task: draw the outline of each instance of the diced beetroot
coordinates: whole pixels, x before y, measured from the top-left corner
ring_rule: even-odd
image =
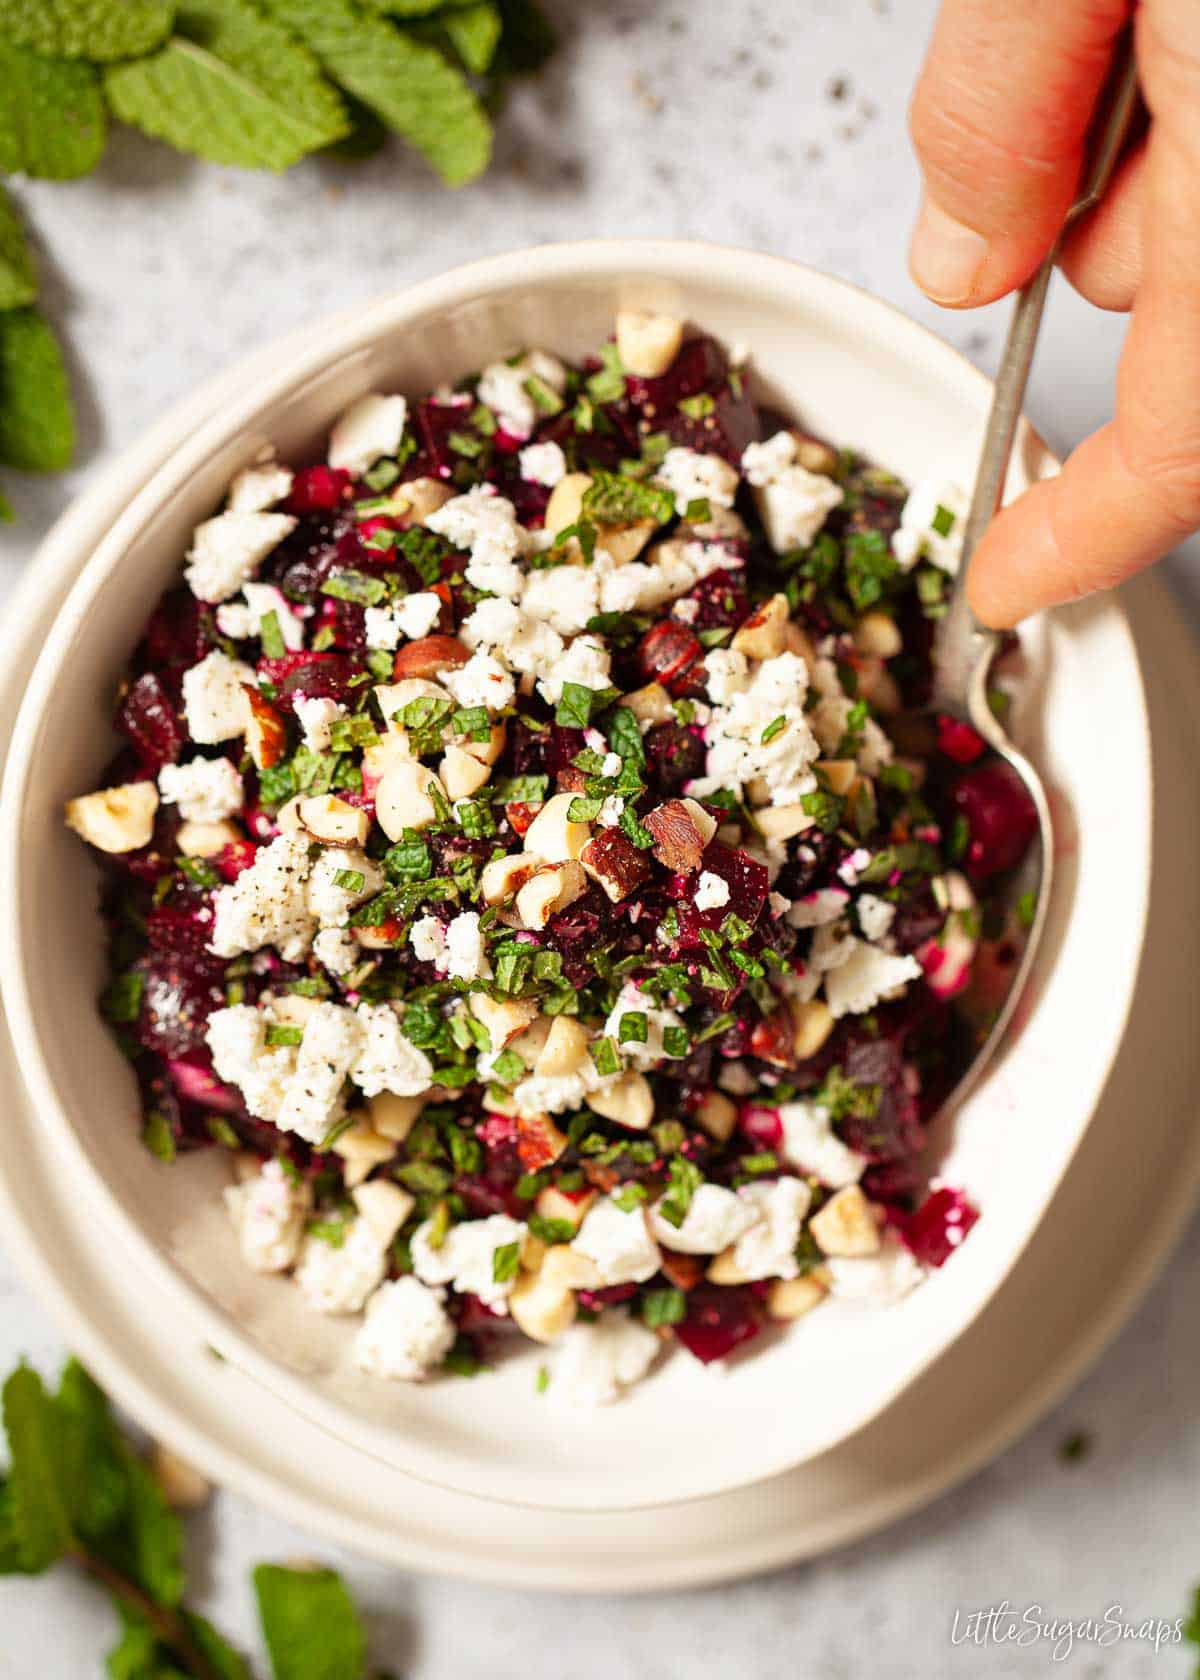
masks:
[[[277,659],[263,658],[258,663],[258,674],[276,687],[279,704],[290,710],[294,697],[344,699],[349,681],[355,670],[354,665],[344,654],[330,651],[314,652],[301,651],[288,653]]]
[[[937,718],[937,749],[958,764],[965,765],[975,762],[986,750],[986,742],[968,722],[946,714],[939,714]]]
[[[188,738],[186,727],[158,674],[146,671],[130,685],[116,716],[115,726],[133,745],[144,767],[155,777],[164,764],[176,762]]]
[[[517,1123],[515,1117],[491,1113],[475,1127],[475,1134],[479,1141],[489,1150],[505,1147],[515,1148],[518,1136]]]
[[[216,856],[215,866],[225,882],[232,882],[246,869],[253,865],[257,852],[257,847],[250,840],[239,840],[226,844]]]
[[[510,1314],[497,1312],[473,1294],[455,1294],[452,1298],[451,1305],[460,1332],[467,1335],[511,1334],[520,1330]]]
[[[140,1013],[137,1025],[137,1039],[145,1048],[166,1056],[179,1056],[203,1046],[207,1020],[212,1011],[224,1006],[226,996],[218,978],[221,969],[171,957],[163,957],[146,965]]]
[[[423,399],[416,404],[413,420],[414,431],[420,446],[416,460],[423,475],[449,479],[459,458],[449,443],[450,433],[463,430],[464,418],[471,408],[471,401],[468,396],[464,401],[442,403],[429,399]]]
[[[322,596],[313,621],[314,633],[325,630],[327,642],[331,632],[334,649],[361,656],[366,652],[366,632],[365,609],[361,604],[330,596]]]
[[[587,1310],[598,1311],[606,1307],[620,1304],[632,1298],[637,1292],[639,1286],[635,1282],[592,1290],[582,1288],[578,1293],[578,1303]]]
[[[752,1288],[747,1286],[730,1287],[703,1283],[688,1293],[686,1318],[674,1327],[677,1339],[695,1357],[704,1364],[724,1358],[736,1348],[758,1335],[762,1326],[759,1303]]]
[[[653,403],[657,418],[665,419],[668,410],[673,410],[682,399],[716,391],[727,383],[729,372],[728,358],[722,346],[710,336],[698,335],[686,341],[665,373],[653,377],[627,376],[626,384],[630,400],[640,408]]]
[[[746,589],[744,574],[740,571],[722,570],[708,574],[691,590],[688,598],[697,603],[698,612],[690,627],[696,631],[740,625],[750,614],[750,604]]]
[[[677,876],[671,891],[682,901],[677,904],[680,946],[684,948],[701,945],[700,929],[717,930],[731,913],[753,927],[764,907],[769,887],[769,873],[766,867],[753,859],[742,848],[731,848],[713,840],[704,850],[699,871],[715,874],[730,888],[728,901],[719,907],[699,912],[689,900],[694,896],[697,878]]]
[[[297,472],[286,505],[288,511],[296,515],[303,515],[336,509],[349,499],[352,493],[352,478],[348,472],[321,463]]]
[[[686,342],[665,374],[652,378],[627,377],[627,389],[631,403],[653,421],[654,429],[666,432],[674,444],[724,456],[727,460],[738,462],[746,446],[763,435],[757,409],[746,393],[736,394],[731,385],[728,359],[722,347],[710,337],[700,335]],[[714,399],[712,412],[692,417],[679,409],[680,400],[706,393]]]
[[[977,884],[1018,865],[1037,831],[1037,813],[1031,796],[1014,768],[1000,759],[967,772],[951,789],[951,800],[965,818],[970,836],[964,860],[965,873]]]
[[[165,594],[147,624],[144,637],[145,666],[173,669],[194,665],[215,647],[210,609],[205,608],[187,588],[180,587]]]
[[[573,760],[586,747],[584,730],[555,724],[542,737],[542,762],[545,772],[554,775],[571,764]]]
[[[776,1151],[783,1146],[783,1128],[778,1109],[751,1104],[744,1104],[739,1108],[738,1129],[763,1150]]]
[[[209,954],[208,948],[213,932],[214,913],[211,904],[205,899],[196,897],[182,904],[163,904],[151,909],[146,918],[146,933],[148,941],[154,949],[185,957],[202,957]]]
[[[223,1113],[239,1113],[243,1107],[239,1094],[219,1081],[206,1063],[190,1059],[174,1058],[165,1063],[168,1075],[181,1099],[199,1104],[210,1110]]]
[[[979,1212],[963,1191],[948,1187],[940,1187],[931,1191],[919,1208],[902,1223],[901,1232],[906,1243],[917,1259],[930,1266],[940,1267],[955,1249],[961,1245],[979,1217]]]
[[[485,1217],[495,1214],[506,1214],[518,1219],[524,1219],[528,1213],[528,1204],[515,1194],[515,1174],[511,1179],[494,1175],[489,1160],[489,1171],[486,1175],[461,1174],[454,1178],[452,1188],[463,1200],[471,1217]]]
[[[702,774],[706,755],[705,743],[697,730],[675,723],[663,723],[652,728],[645,737],[645,748],[649,766],[655,778],[669,793],[681,792],[686,783]]]

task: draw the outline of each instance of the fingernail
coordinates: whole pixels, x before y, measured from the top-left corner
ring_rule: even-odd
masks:
[[[967,303],[973,295],[988,252],[988,244],[983,236],[950,216],[927,197],[923,203],[910,247],[909,262],[914,279],[933,300],[946,304]]]

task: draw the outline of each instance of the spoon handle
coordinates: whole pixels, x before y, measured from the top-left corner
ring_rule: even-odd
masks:
[[[955,709],[966,709],[972,676],[994,653],[1000,636],[977,621],[967,601],[967,580],[971,558],[983,533],[1001,507],[1009,465],[1050,282],[1063,239],[1072,225],[1097,205],[1111,181],[1139,104],[1137,73],[1131,29],[1120,40],[1101,109],[1095,119],[1088,160],[1077,195],[1052,246],[1037,272],[1018,294],[997,376],[965,530],[961,560],[946,612],[939,625],[935,648],[934,705]]]

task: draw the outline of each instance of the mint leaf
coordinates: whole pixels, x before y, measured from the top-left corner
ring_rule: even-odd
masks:
[[[180,1614],[197,1648],[205,1657],[222,1680],[253,1680],[251,1669],[244,1659],[217,1631],[207,1619],[185,1610]]]
[[[491,149],[491,125],[465,77],[433,48],[416,43],[383,19],[357,13],[348,0],[265,0],[270,13],[309,44],[332,77],[421,152],[449,186],[459,186],[477,177],[487,166]]]
[[[33,302],[37,291],[36,273],[20,216],[13,201],[0,184],[0,310],[8,310]]]
[[[6,1504],[12,1551],[23,1573],[43,1572],[74,1545],[74,1536],[58,1471],[61,1443],[61,1429],[56,1409],[38,1374],[23,1364],[8,1377],[2,1392],[3,1423],[11,1457]]]
[[[64,1369],[55,1403],[61,1428],[58,1476],[72,1527],[84,1540],[95,1540],[112,1530],[125,1512],[129,1497],[126,1450],[113,1420],[106,1396],[78,1361],[71,1360]]]
[[[489,70],[500,40],[502,24],[498,8],[487,0],[445,12],[439,20],[456,53],[468,71],[477,75],[483,75]]]
[[[74,422],[66,374],[58,344],[50,327],[35,309],[26,308],[0,313],[0,462],[19,469],[33,471],[58,471],[69,465],[74,445]]]
[[[255,1569],[253,1577],[265,1639],[276,1680],[361,1680],[366,1652],[366,1638],[354,1605],[340,1577],[331,1570],[292,1570],[280,1566],[262,1565]]]
[[[173,1609],[181,1600],[185,1584],[182,1557],[182,1528],[179,1518],[168,1505],[156,1479],[144,1463],[126,1446],[124,1452],[128,1497],[121,1528],[95,1548],[126,1574],[132,1577],[156,1604]]]
[[[0,0],[0,35],[45,54],[103,62],[142,55],[158,45],[170,31],[174,5],[168,0],[57,0]]]
[[[188,0],[179,17],[180,34],[153,57],[107,69],[104,82],[113,111],[124,121],[176,147],[217,163],[282,171],[310,152],[335,142],[349,131],[342,101],[323,78],[314,56],[269,18],[263,17],[245,0]]]
[[[106,135],[106,118],[98,74],[90,64],[59,58],[46,58],[0,39],[0,171],[57,179],[70,179],[89,174],[103,154]]]

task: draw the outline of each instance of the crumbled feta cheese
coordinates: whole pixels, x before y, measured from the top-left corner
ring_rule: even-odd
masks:
[[[591,1406],[611,1404],[619,1398],[621,1391],[639,1381],[653,1365],[662,1345],[652,1331],[631,1317],[626,1309],[615,1308],[604,1311],[594,1322],[573,1324],[564,1335],[555,1367],[552,1394],[572,1405]]]
[[[635,1068],[653,1068],[666,1054],[663,1043],[664,1029],[683,1027],[682,1018],[672,1009],[658,1007],[648,995],[640,991],[634,982],[626,980],[602,1031],[618,1043],[621,1052]],[[621,1041],[620,1021],[627,1012],[645,1016],[646,1041]]]
[[[459,632],[460,638],[470,648],[497,646],[507,647],[525,627],[524,615],[515,602],[501,598],[490,598],[479,601],[470,615],[464,619]]]
[[[367,1300],[382,1282],[386,1269],[386,1249],[367,1220],[357,1218],[351,1221],[339,1247],[314,1236],[307,1237],[294,1277],[309,1305],[318,1311],[332,1315],[353,1314],[361,1312]]]
[[[227,602],[217,606],[216,617],[218,627],[222,634],[238,641],[261,636],[262,620],[269,614],[274,614],[285,648],[296,652],[304,646],[304,624],[292,609],[280,590],[272,585],[249,582],[243,586],[243,602]]]
[[[242,1258],[251,1269],[264,1273],[283,1271],[292,1265],[298,1253],[311,1203],[311,1191],[306,1183],[286,1173],[278,1160],[268,1160],[252,1178],[224,1190],[224,1201],[236,1231]]]
[[[563,449],[556,442],[544,442],[527,446],[520,451],[519,458],[521,476],[526,481],[552,489],[566,475],[567,464]]]
[[[225,758],[207,759],[198,757],[182,764],[167,764],[159,771],[158,786],[163,802],[176,804],[183,819],[190,822],[217,823],[239,811],[245,798],[242,778],[231,761]]]
[[[194,532],[184,576],[194,595],[202,601],[213,603],[224,601],[237,594],[254,575],[261,562],[296,526],[297,520],[289,515],[266,512],[227,511],[201,524]]]
[[[206,1039],[218,1079],[240,1090],[249,1112],[257,1118],[274,1121],[279,1113],[295,1070],[296,1052],[292,1046],[266,1046],[266,1029],[272,1018],[268,1012],[245,1005],[236,1005],[212,1012],[206,1024]]]
[[[828,1277],[831,1294],[838,1298],[869,1306],[890,1306],[904,1298],[925,1279],[925,1270],[907,1248],[893,1235],[885,1233],[879,1253],[858,1257],[826,1257],[824,1264]]]
[[[811,1187],[798,1178],[784,1177],[772,1182],[753,1183],[741,1187],[736,1195],[752,1212],[753,1222],[734,1244],[734,1264],[749,1281],[778,1277],[791,1278],[798,1275],[799,1268],[795,1255],[802,1223],[812,1199]]]
[[[441,966],[446,946],[446,934],[442,923],[433,915],[425,915],[413,922],[409,935],[409,942],[417,959],[424,962],[434,963]]]
[[[921,965],[914,956],[893,954],[860,940],[850,940],[851,949],[847,959],[825,977],[825,998],[834,1017],[867,1012],[879,1002],[898,994],[909,982],[922,976]]]
[[[293,701],[293,711],[304,733],[305,744],[312,753],[321,754],[329,751],[332,743],[331,726],[348,715],[345,706],[331,699],[323,697],[309,698],[299,694]]]
[[[365,633],[368,647],[394,651],[398,645],[401,636],[410,640],[418,640],[430,634],[438,620],[442,604],[440,597],[430,590],[408,595],[386,607],[368,607],[365,613]]]
[[[700,609],[700,604],[697,600],[688,598],[676,601],[672,609],[672,615],[682,623],[690,625],[695,622],[699,615]]]
[[[273,945],[286,961],[298,961],[309,947],[314,929],[307,891],[310,870],[309,841],[304,835],[285,833],[257,851],[253,864],[216,892],[214,899],[215,921],[211,949],[218,956],[227,958]]]
[[[812,969],[821,974],[834,970],[849,960],[853,950],[854,941],[847,918],[825,923],[816,929],[808,955],[808,962]]]
[[[865,938],[877,943],[889,933],[896,914],[896,905],[870,893],[861,893],[854,903],[860,928]]]
[[[356,401],[342,414],[331,430],[327,458],[332,467],[359,475],[366,473],[380,458],[394,456],[399,449],[407,418],[407,404],[404,396],[369,393]]]
[[[792,433],[783,430],[764,443],[751,443],[742,455],[742,471],[755,490],[755,497],[768,539],[777,553],[810,545],[832,510],[844,501],[844,492],[830,477],[811,472],[796,461],[797,443]]]
[[[401,638],[401,630],[398,620],[390,607],[373,607],[366,607],[364,615],[364,631],[367,648],[373,650],[396,651]]]
[[[849,719],[854,702],[848,697],[839,695],[822,699],[809,715],[810,727],[826,757],[837,755],[842,741],[848,732]],[[890,739],[874,719],[867,716],[856,728],[860,743],[854,759],[864,774],[875,776],[892,761],[894,750]]]
[[[664,1248],[680,1253],[710,1255],[718,1253],[738,1239],[759,1217],[758,1211],[734,1191],[705,1181],[696,1189],[682,1224],[677,1227],[664,1218],[655,1204],[649,1215],[652,1234]]]
[[[237,474],[231,482],[227,496],[227,510],[240,513],[265,511],[288,497],[293,483],[293,474],[289,469],[281,465],[268,453]]]
[[[680,517],[685,517],[690,503],[697,501],[707,501],[711,507],[732,508],[740,481],[737,469],[718,455],[702,453],[685,447],[671,447],[655,473],[656,480],[666,486],[674,495],[676,510]]]
[[[611,1197],[604,1197],[592,1205],[570,1245],[572,1249],[595,1262],[605,1286],[646,1281],[658,1270],[660,1262],[659,1248],[650,1235],[643,1209],[638,1205],[628,1212],[623,1211]]]
[[[770,914],[774,917],[785,916],[792,906],[793,901],[780,893],[771,890],[768,895],[768,907]]]
[[[365,1045],[351,1072],[352,1079],[366,1097],[371,1097],[386,1091],[398,1096],[422,1096],[433,1084],[433,1066],[428,1057],[403,1035],[400,1021],[394,1009],[385,1004],[375,1006],[363,1004],[357,1010],[358,1021],[365,1032]]]
[[[372,1376],[401,1381],[419,1381],[448,1354],[456,1338],[456,1326],[443,1305],[443,1291],[429,1289],[415,1277],[407,1276],[381,1284],[368,1299],[364,1322],[354,1340],[354,1358],[359,1369]]]
[[[817,786],[811,768],[821,751],[803,710],[808,677],[804,659],[787,651],[763,662],[743,679],[734,661],[742,656],[730,655],[717,661],[715,680],[710,655],[708,692],[716,704],[706,732],[708,747],[706,769],[708,782],[727,788],[760,779],[766,784],[772,805],[793,804]]]
[[[605,753],[600,773],[605,778],[615,778],[621,773],[623,762],[619,754],[610,751]]]
[[[556,705],[561,698],[564,684],[568,682],[596,690],[603,690],[610,686],[611,656],[607,647],[596,636],[582,635],[571,642],[554,667],[541,676],[537,684],[538,691],[549,704]]]
[[[956,574],[960,563],[970,500],[960,486],[946,480],[926,479],[912,489],[901,512],[900,524],[892,539],[892,553],[902,568],[909,571],[923,557],[952,575]]]
[[[871,854],[866,848],[858,847],[839,863],[837,870],[838,877],[849,887],[857,885],[862,873],[868,866],[871,860]]]
[[[512,502],[483,486],[476,486],[466,493],[452,499],[427,517],[426,526],[471,556],[465,571],[466,581],[481,590],[515,599],[520,595],[524,579],[516,560],[521,551],[523,535]]]
[[[302,1041],[297,1051],[296,1070],[276,1121],[282,1130],[292,1131],[310,1143],[319,1144],[344,1111],[344,1096],[347,1077],[362,1052],[364,1032],[355,1011],[326,1001],[318,1002],[304,1022]]]
[[[516,692],[512,674],[497,657],[480,647],[476,649],[467,663],[456,669],[446,669],[438,674],[442,683],[461,707],[466,708],[482,706],[492,711],[501,711],[512,703]]]
[[[843,915],[849,902],[849,893],[840,888],[826,888],[812,891],[794,901],[785,913],[785,918],[790,926],[797,929],[816,928],[836,921]]]
[[[830,1111],[822,1105],[808,1101],[797,1101],[779,1106],[778,1114],[783,1134],[781,1153],[788,1163],[815,1177],[825,1186],[836,1189],[858,1181],[867,1165],[867,1158],[846,1146],[833,1132]]]
[[[497,361],[483,368],[477,387],[478,399],[494,413],[504,431],[517,440],[527,438],[536,427],[542,412],[526,387],[531,379],[539,380],[560,397],[566,387],[567,377],[566,369],[558,359],[536,349],[511,361]]]
[[[254,673],[248,665],[230,659],[220,651],[214,651],[184,673],[182,684],[185,718],[191,740],[200,745],[216,744],[243,734],[248,722],[248,707],[241,685],[255,682]]]
[[[616,1076],[601,1076],[589,1059],[578,1071],[560,1075],[529,1075],[512,1088],[510,1097],[517,1112],[522,1118],[534,1118],[546,1114],[555,1114],[580,1108],[591,1093],[613,1083]],[[486,1057],[480,1057],[478,1063],[481,1078],[490,1076],[490,1066]]]
[[[424,1283],[432,1285],[452,1285],[458,1292],[473,1294],[490,1307],[502,1307],[519,1275],[515,1269],[505,1280],[497,1281],[494,1275],[495,1252],[523,1241],[526,1225],[505,1215],[493,1215],[482,1219],[467,1220],[451,1225],[436,1248],[430,1242],[434,1222],[426,1220],[412,1236],[411,1248],[414,1272]]]
[[[349,930],[333,927],[325,927],[317,934],[313,943],[313,952],[317,959],[328,972],[340,977],[350,973],[358,963],[360,954],[359,942]]]
[[[590,571],[600,582],[600,608],[606,612],[627,612],[652,610],[684,594],[703,578],[718,570],[736,569],[743,564],[742,559],[719,544],[689,540],[674,539],[657,544],[651,552],[652,558],[618,565],[606,550],[599,548]]]
[[[611,795],[604,799],[596,819],[603,828],[615,828],[619,826],[622,815],[625,809],[625,801],[621,796]]]
[[[550,625],[560,635],[569,636],[582,632],[599,611],[599,580],[592,568],[566,564],[533,572],[527,579],[522,598],[522,608],[531,618]]]
[[[450,922],[445,933],[446,971],[449,977],[469,982],[492,977],[492,969],[486,955],[484,938],[480,930],[480,916],[476,911],[459,913]]]
[[[694,901],[695,908],[700,911],[719,908],[728,903],[730,898],[730,889],[728,883],[721,877],[709,871],[701,871]]]
[[[311,914],[324,927],[341,927],[356,907],[383,888],[385,878],[381,868],[356,847],[330,847],[323,850],[312,865],[308,885],[308,904]],[[347,878],[362,876],[361,886],[347,885]]]

